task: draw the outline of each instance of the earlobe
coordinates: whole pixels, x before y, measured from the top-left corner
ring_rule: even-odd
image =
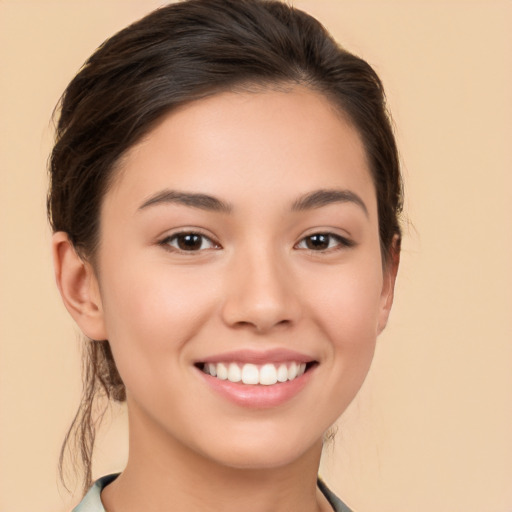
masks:
[[[52,247],[55,277],[64,305],[84,334],[88,337],[95,340],[102,340],[107,339],[100,293],[97,279],[92,266],[78,255],[67,234],[63,232],[55,232],[52,238]]]
[[[386,326],[392,306],[394,297],[394,290],[400,259],[400,239],[398,235],[395,235],[390,252],[389,258],[384,269],[383,282],[383,286],[381,296],[381,308],[379,318],[377,334],[380,334]]]

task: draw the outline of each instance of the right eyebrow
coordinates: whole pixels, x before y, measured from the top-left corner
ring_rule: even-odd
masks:
[[[318,208],[335,203],[350,203],[358,205],[368,218],[368,208],[360,196],[350,190],[342,189],[319,189],[300,197],[293,203],[292,208],[293,211],[301,211]]]
[[[185,192],[167,189],[165,189],[151,196],[142,203],[138,210],[143,210],[149,207],[161,204],[179,204],[190,207],[210,211],[225,213],[230,213],[232,209],[231,205],[215,197],[206,194]]]

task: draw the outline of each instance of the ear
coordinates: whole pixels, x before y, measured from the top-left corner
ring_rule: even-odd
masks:
[[[82,331],[86,336],[94,340],[102,340],[107,339],[102,305],[98,282],[92,266],[78,255],[67,234],[63,232],[55,232],[52,238],[52,249],[56,282],[66,308]]]
[[[383,272],[383,286],[381,294],[381,299],[377,334],[379,334],[383,331],[387,324],[392,305],[393,304],[395,283],[399,265],[400,257],[400,239],[397,234],[393,239],[389,254],[389,258],[384,267]]]

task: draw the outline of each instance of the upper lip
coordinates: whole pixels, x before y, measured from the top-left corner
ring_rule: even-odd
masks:
[[[307,363],[315,361],[315,358],[309,355],[287,349],[274,349],[265,351],[249,350],[239,350],[222,353],[206,357],[197,362],[206,363],[223,363],[234,362],[258,364],[271,363],[296,362],[301,363]]]

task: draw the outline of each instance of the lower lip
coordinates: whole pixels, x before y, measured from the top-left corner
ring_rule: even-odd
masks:
[[[300,376],[291,381],[269,385],[248,385],[240,383],[234,383],[228,380],[222,380],[207,374],[201,370],[197,369],[208,386],[223,397],[240,406],[251,408],[270,408],[279,406],[289,401],[299,393],[308,383],[315,368],[313,367]]]

